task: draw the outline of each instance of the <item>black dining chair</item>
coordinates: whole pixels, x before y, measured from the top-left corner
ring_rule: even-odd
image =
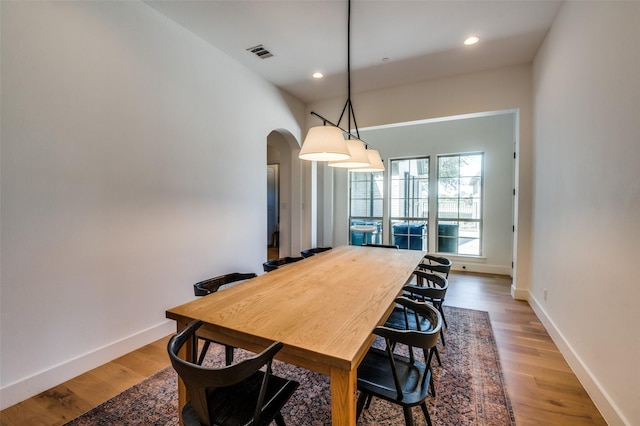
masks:
[[[398,329],[380,325],[374,330],[374,334],[385,339],[385,350],[371,347],[358,367],[357,387],[360,392],[357,402],[357,418],[365,407],[375,397],[400,405],[403,409],[406,425],[410,426],[414,425],[411,407],[420,406],[428,425],[432,425],[426,402],[428,396],[432,373],[429,363],[430,350],[436,345],[442,325],[442,319],[440,313],[432,305],[402,297],[396,299],[396,304],[406,310],[406,316],[416,316],[418,323],[429,323],[429,327],[423,330],[413,329]],[[398,345],[405,345],[407,354],[400,354],[393,350]],[[419,351],[417,357],[415,351]]]
[[[182,359],[177,355],[186,342],[194,338],[198,328],[202,325],[202,321],[197,320],[192,322],[181,332],[170,339],[167,348],[172,365],[184,384],[190,399],[185,405],[182,411],[182,421],[187,426],[215,425],[226,426],[249,425],[269,425],[274,419],[278,426],[286,426],[281,410],[299,386],[298,382],[274,375],[272,371],[272,362],[275,355],[284,345],[280,342],[275,342],[260,353],[231,365],[219,368],[208,368]]]
[[[193,284],[195,296],[205,296],[209,294],[217,292],[222,286],[250,279],[258,275],[254,273],[241,273],[236,272],[218,276]],[[206,355],[211,343],[217,343],[206,338],[198,336],[198,340],[204,341],[204,344],[199,356],[197,363],[201,365]],[[234,347],[225,344],[225,354],[227,366],[232,363],[234,355]]]
[[[443,305],[448,287],[448,280],[444,276],[433,273],[423,272],[425,271],[417,270],[413,272],[416,277],[416,285],[407,285],[404,289],[405,293],[409,293],[421,300],[431,302],[438,310],[441,314],[444,322],[445,327],[448,327],[443,308]]]
[[[331,247],[318,247],[314,248],[308,249],[301,251],[301,255],[303,258],[307,258],[319,253],[330,250],[333,248]]]
[[[278,269],[278,268],[288,264],[293,263],[300,261],[304,259],[304,257],[284,257],[277,259],[268,261],[263,264],[263,268],[265,272],[269,272]]]
[[[408,284],[403,287],[403,296],[426,303],[431,303],[440,312],[443,319],[441,300],[443,301],[448,287],[448,283],[446,279],[441,276],[420,271],[414,271],[414,275],[421,276],[423,283],[425,282],[429,285],[420,285]],[[397,329],[405,329],[424,330],[430,328],[430,324],[424,320],[418,323],[418,317],[406,315],[406,310],[400,306],[396,306],[385,322],[385,326]],[[436,344],[431,349],[429,354],[428,365],[434,355],[439,365],[442,366],[441,358]],[[445,345],[444,328],[440,332],[440,337],[443,346]],[[436,394],[434,382],[431,383],[432,397]]]
[[[442,274],[447,279],[452,266],[452,262],[450,259],[443,257],[431,255],[425,255],[418,268],[432,273],[438,273]]]

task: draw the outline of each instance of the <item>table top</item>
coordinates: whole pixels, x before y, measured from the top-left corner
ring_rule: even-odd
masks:
[[[280,359],[325,374],[335,367],[345,370],[355,370],[373,340],[372,330],[383,322],[393,307],[393,302],[425,253],[420,251],[353,246],[341,246],[316,255],[171,309],[167,310],[166,317],[185,324],[196,318],[202,321],[217,341],[257,351],[274,341],[282,341],[284,345]]]

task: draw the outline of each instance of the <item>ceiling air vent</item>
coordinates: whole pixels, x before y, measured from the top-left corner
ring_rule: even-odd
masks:
[[[262,59],[266,59],[271,57],[274,55],[263,46],[262,44],[256,46],[246,49],[246,50],[254,54],[258,57]]]

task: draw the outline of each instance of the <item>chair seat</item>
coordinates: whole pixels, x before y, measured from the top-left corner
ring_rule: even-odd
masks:
[[[405,316],[405,312],[402,307],[396,306],[386,321],[384,326],[400,330],[412,329],[411,330],[431,331],[433,328],[432,323],[423,317],[419,322],[419,328],[416,322],[415,315],[409,314]]]
[[[250,425],[253,419],[255,407],[254,403],[258,398],[265,372],[259,371],[248,378],[232,386],[214,389],[208,392],[209,408],[209,413],[212,425],[227,426],[233,426]],[[268,425],[279,414],[281,409],[298,387],[297,382],[272,375],[269,378],[260,425]],[[196,413],[191,404],[187,403],[183,410],[183,421],[186,426],[200,426]]]
[[[431,373],[422,362],[415,360],[411,364],[409,358],[395,354],[394,358],[399,380],[402,384],[403,397],[399,400],[392,371],[389,367],[389,359],[386,351],[375,348],[371,348],[368,352],[358,368],[358,390],[404,406],[412,406],[422,404],[428,394]]]

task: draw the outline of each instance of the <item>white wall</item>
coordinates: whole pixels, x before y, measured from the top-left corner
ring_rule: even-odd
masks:
[[[364,128],[389,124],[495,111],[518,110],[518,120],[516,133],[518,150],[517,168],[515,178],[518,190],[515,202],[516,206],[515,261],[513,293],[516,297],[526,299],[529,285],[529,233],[531,149],[532,130],[531,79],[531,65],[521,65],[477,73],[456,76],[362,93],[355,93],[352,97],[359,127]],[[337,120],[345,99],[331,99],[314,103],[307,106],[308,111],[313,111],[331,120]],[[324,199],[325,203],[339,202],[348,198],[347,190],[340,185],[335,185],[333,200]],[[340,218],[336,215],[333,219],[336,229],[343,225],[339,222]],[[317,120],[309,118],[310,125],[318,125]],[[357,82],[357,72],[353,78]]]
[[[483,152],[485,156],[483,215],[483,252],[481,257],[462,257],[446,255],[454,261],[454,269],[461,269],[463,265],[467,271],[502,274],[511,275],[513,230],[513,187],[514,183],[513,156],[516,114],[511,112],[453,119],[408,123],[401,125],[376,128],[361,129],[360,136],[379,151],[389,171],[389,158],[401,158],[417,156],[431,156],[431,180],[435,183],[437,155],[466,152]],[[338,244],[349,244],[348,192],[345,198],[335,200],[335,227],[334,234]],[[335,187],[348,187],[348,172],[344,170],[335,170]],[[435,211],[431,211],[429,238],[430,252],[435,252]],[[388,209],[385,209],[384,229],[385,243],[391,243],[390,236]],[[389,172],[385,176],[385,193],[388,200]]]
[[[266,253],[266,136],[274,129],[286,129],[299,140],[304,107],[216,49],[140,2],[2,2],[1,254],[1,402],[3,408],[173,331],[175,326],[164,318],[166,309],[194,298],[191,285],[198,280],[235,270],[260,272]]]
[[[565,2],[534,64],[535,120],[532,265],[530,302],[609,424],[640,425],[640,311],[637,306],[640,295],[637,267],[640,237],[640,58],[640,2]]]

